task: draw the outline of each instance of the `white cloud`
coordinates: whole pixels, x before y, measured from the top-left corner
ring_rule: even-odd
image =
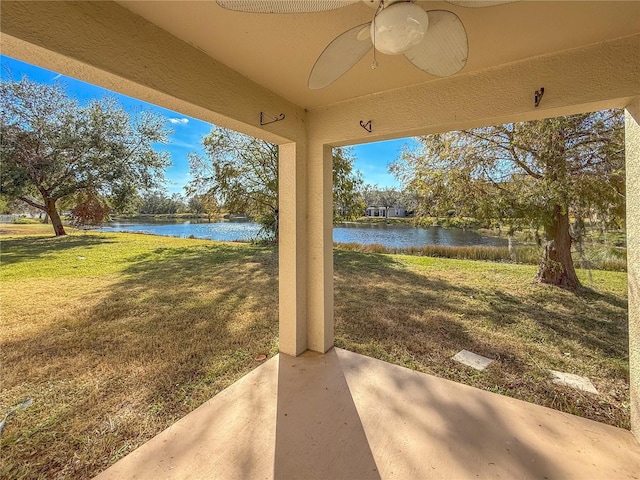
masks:
[[[196,150],[200,147],[200,143],[196,141],[194,142],[183,141],[179,139],[172,138],[170,144],[171,147],[175,147],[185,149]]]
[[[190,121],[189,120],[188,118],[170,118],[169,121],[170,123],[175,124],[186,124]]]

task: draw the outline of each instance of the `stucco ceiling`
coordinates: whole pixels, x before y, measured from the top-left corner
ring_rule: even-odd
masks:
[[[386,56],[378,53],[378,69],[371,70],[372,52],[364,57],[354,68],[331,85],[321,90],[310,90],[307,86],[309,74],[318,56],[332,39],[350,28],[371,21],[373,9],[359,2],[334,11],[302,14],[255,14],[230,11],[219,7],[215,1],[137,1],[123,0],[118,3],[247,77],[299,106],[312,109],[371,94],[437,80],[414,67],[402,56]],[[626,36],[640,31],[640,2],[521,1],[487,8],[462,8],[443,2],[419,2],[427,10],[445,9],[456,13],[465,25],[469,40],[469,56],[467,66],[457,75],[463,75],[528,58]]]

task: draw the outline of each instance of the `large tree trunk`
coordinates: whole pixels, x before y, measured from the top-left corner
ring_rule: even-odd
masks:
[[[545,229],[546,237],[546,241],[544,247],[544,254],[536,278],[540,282],[554,285],[571,290],[575,290],[581,286],[576,274],[571,255],[571,247],[572,241],[570,233],[570,229],[568,212],[563,212],[561,206],[556,206],[554,210],[554,218],[552,224]]]
[[[56,200],[47,199],[45,202],[46,210],[47,214],[51,220],[54,231],[56,236],[61,236],[66,235],[66,233],[60,217],[57,211],[55,203],[56,203]]]

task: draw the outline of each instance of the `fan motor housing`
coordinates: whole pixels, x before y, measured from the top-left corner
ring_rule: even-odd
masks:
[[[375,49],[384,54],[393,55],[404,53],[421,42],[427,30],[429,19],[427,12],[417,5],[410,2],[398,2],[387,6],[375,16],[370,28],[371,39]]]

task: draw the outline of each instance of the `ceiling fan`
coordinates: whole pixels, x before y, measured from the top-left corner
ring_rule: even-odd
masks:
[[[452,12],[445,10],[432,10],[426,11],[416,4],[416,0],[215,0],[222,8],[249,13],[306,13],[333,10],[356,3],[363,2],[375,9],[372,21],[352,28],[335,38],[320,55],[310,73],[308,84],[309,89],[322,89],[334,82],[350,69],[374,47],[373,69],[377,66],[375,52],[391,55],[403,54],[416,67],[432,75],[444,77],[456,74],[466,65],[468,53],[468,41],[466,31],[459,17]],[[481,7],[510,3],[517,0],[496,1],[472,0],[468,1],[446,0],[452,4],[465,7]]]

